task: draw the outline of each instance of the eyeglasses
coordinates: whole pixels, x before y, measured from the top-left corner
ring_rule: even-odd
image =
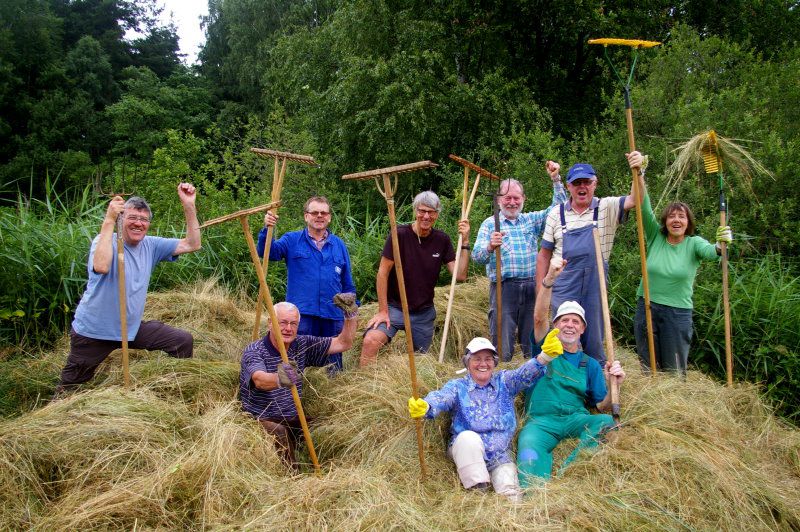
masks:
[[[146,224],[150,223],[150,218],[138,215],[126,215],[125,218],[130,221],[137,222],[145,223]]]
[[[584,186],[588,187],[593,185],[597,183],[595,179],[585,178],[582,178],[574,180],[568,184],[577,187]]]
[[[307,211],[305,212],[313,217],[322,216],[327,216],[331,214],[330,211]]]
[[[433,217],[437,215],[438,215],[438,211],[436,210],[417,208],[416,211],[418,215],[423,216]]]
[[[280,328],[292,327],[290,328],[294,329],[299,326],[299,322],[295,321],[289,321],[282,320],[278,321]]]

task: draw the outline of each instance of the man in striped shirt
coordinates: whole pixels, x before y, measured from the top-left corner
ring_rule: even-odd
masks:
[[[636,205],[633,194],[617,197],[594,198],[597,185],[596,171],[589,163],[576,163],[569,169],[567,177],[567,188],[570,194],[570,200],[551,210],[548,216],[540,250],[537,258],[536,275],[537,283],[546,283],[544,277],[548,270],[551,259],[567,261],[566,267],[553,286],[551,308],[554,312],[562,303],[569,300],[578,302],[585,309],[587,328],[580,338],[583,351],[603,365],[605,361],[603,319],[600,296],[599,278],[593,233],[594,226],[598,229],[605,276],[608,280],[608,261],[617,228],[627,217],[627,212]],[[630,168],[642,165],[642,156],[634,151],[629,159]]]
[[[293,303],[282,302],[275,305],[275,313],[290,364],[283,363],[277,341],[270,330],[267,335],[247,346],[243,352],[241,363],[239,396],[243,409],[257,419],[268,433],[275,437],[285,463],[296,470],[297,466],[294,450],[301,428],[298,413],[291,394],[292,385],[297,387],[298,395],[302,396],[302,374],[305,367],[329,365],[328,356],[348,350],[352,344],[357,325],[358,308],[355,304],[355,294],[338,294],[334,298],[345,295],[350,305],[335,303],[344,311],[345,325],[337,337],[320,337],[297,334],[301,314]]]
[[[531,334],[533,330],[533,312],[535,297],[535,281],[538,240],[541,236],[548,213],[552,207],[566,200],[566,193],[559,174],[560,164],[548,160],[545,166],[553,185],[552,205],[540,211],[522,212],[525,199],[522,185],[516,179],[508,179],[501,182],[500,189],[504,194],[498,198],[500,206],[500,231],[495,230],[493,217],[486,218],[481,225],[472,252],[472,258],[475,263],[486,265],[486,273],[490,280],[490,306],[488,315],[493,344],[498,346],[504,361],[512,360],[515,344],[519,341],[524,357],[531,357]],[[502,297],[502,344],[498,344],[496,318],[496,270],[495,251],[499,246],[501,250]]]

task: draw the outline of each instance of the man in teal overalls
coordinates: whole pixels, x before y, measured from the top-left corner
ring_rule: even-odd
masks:
[[[581,350],[580,337],[586,328],[586,317],[583,307],[575,301],[566,301],[559,306],[553,322],[564,348],[564,354],[549,364],[545,375],[526,392],[526,412],[525,423],[518,436],[517,462],[521,487],[527,487],[535,478],[550,479],[552,467],[552,451],[562,439],[579,438],[580,443],[561,466],[561,470],[573,461],[581,450],[597,446],[605,432],[614,426],[613,418],[606,414],[591,414],[587,407],[595,407],[601,412],[609,410],[611,401],[607,380],[614,377],[620,385],[625,378],[625,374],[619,362],[605,363],[605,368]],[[548,332],[547,313],[552,295],[552,285],[566,264],[565,260],[554,261],[545,277],[536,303],[534,319],[534,342],[540,343]]]

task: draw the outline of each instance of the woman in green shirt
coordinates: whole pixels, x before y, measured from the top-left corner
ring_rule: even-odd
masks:
[[[717,260],[720,252],[719,242],[732,242],[732,234],[729,226],[720,226],[716,233],[716,246],[696,234],[694,216],[688,205],[682,202],[671,202],[663,211],[659,221],[655,216],[642,178],[639,185],[644,193],[642,211],[647,247],[647,267],[649,283],[655,354],[658,369],[664,371],[677,371],[685,375],[693,330],[692,312],[693,308],[693,286],[699,264],[704,260]],[[638,300],[634,327],[637,350],[643,369],[648,370],[650,366],[642,283],[640,283],[637,293]]]

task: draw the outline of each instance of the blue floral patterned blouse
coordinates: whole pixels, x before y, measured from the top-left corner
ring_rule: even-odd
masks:
[[[455,437],[463,431],[470,430],[480,435],[484,444],[487,467],[490,471],[501,464],[513,462],[511,454],[511,444],[516,428],[516,415],[514,407],[514,399],[517,393],[531,386],[547,371],[534,357],[516,369],[495,372],[485,386],[478,386],[469,374],[462,378],[449,381],[439,390],[431,392],[423,399],[430,405],[425,417],[432,419],[441,413],[449,411],[453,414],[449,446],[453,443]]]

